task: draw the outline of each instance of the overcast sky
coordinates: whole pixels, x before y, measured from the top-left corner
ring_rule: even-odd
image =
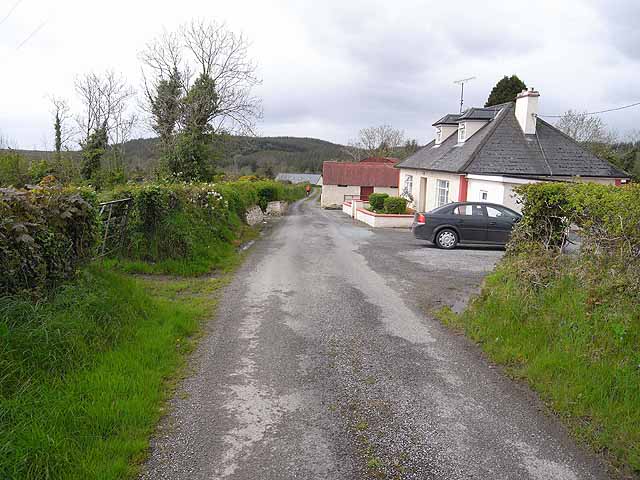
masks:
[[[640,0],[536,1],[378,1],[328,0],[318,1],[218,0],[214,1],[110,0],[0,0],[0,133],[18,148],[51,148],[53,135],[47,95],[63,96],[74,102],[73,82],[77,74],[111,68],[122,72],[134,87],[141,86],[139,51],[165,28],[171,30],[194,17],[226,22],[231,29],[243,32],[252,42],[251,53],[258,63],[262,83],[256,92],[263,100],[264,117],[259,126],[259,134],[315,137],[342,143],[356,137],[359,128],[389,123],[423,144],[433,137],[432,123],[443,114],[458,110],[459,87],[452,83],[458,78],[477,76],[465,89],[465,106],[482,106],[497,79],[514,73],[541,92],[540,114],[560,114],[568,109],[597,110],[640,101],[640,28]],[[640,127],[640,107],[603,115],[603,119],[621,134]],[[151,135],[142,128],[138,136]]]

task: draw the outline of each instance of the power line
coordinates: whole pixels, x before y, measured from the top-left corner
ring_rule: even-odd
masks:
[[[28,37],[27,37],[17,46],[16,50],[18,50],[24,45],[34,36],[47,24],[48,20],[44,20],[40,25],[39,23],[38,27],[30,33]]]
[[[594,115],[604,113],[621,110],[637,106],[640,106],[640,102],[636,102],[636,103],[614,108],[599,111],[591,112],[587,112],[583,114],[585,115]],[[541,117],[552,118],[560,118],[564,116],[565,115],[537,115]]]
[[[2,20],[0,20],[0,25],[1,25],[10,17],[13,12],[23,0],[17,0],[13,6]]]

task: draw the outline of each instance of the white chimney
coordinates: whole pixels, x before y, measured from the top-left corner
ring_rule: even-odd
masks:
[[[536,133],[536,119],[538,112],[538,102],[540,94],[532,88],[529,90],[524,90],[516,97],[515,115],[524,133],[528,135],[532,135]]]

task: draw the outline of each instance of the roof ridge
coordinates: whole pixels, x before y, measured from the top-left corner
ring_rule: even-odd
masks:
[[[500,109],[494,118],[493,122],[489,122],[486,126],[490,126],[491,130],[485,136],[471,154],[468,159],[463,166],[458,169],[458,172],[465,172],[465,171],[475,159],[480,151],[486,144],[488,140],[493,134],[498,126],[503,122],[506,115],[501,113],[505,112],[512,107]],[[480,132],[480,128],[476,134]]]

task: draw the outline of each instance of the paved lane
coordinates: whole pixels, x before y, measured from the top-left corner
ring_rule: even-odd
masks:
[[[193,371],[172,403],[172,411],[159,429],[143,479],[350,479],[373,478],[458,479],[585,479],[608,478],[601,464],[574,446],[558,422],[544,415],[541,405],[527,389],[508,380],[483,359],[474,345],[443,328],[429,313],[445,305],[461,308],[502,254],[494,250],[459,250],[447,252],[424,246],[405,231],[375,231],[354,222],[340,212],[321,210],[313,199],[295,205],[290,215],[256,246],[225,292],[219,310],[193,358]]]

